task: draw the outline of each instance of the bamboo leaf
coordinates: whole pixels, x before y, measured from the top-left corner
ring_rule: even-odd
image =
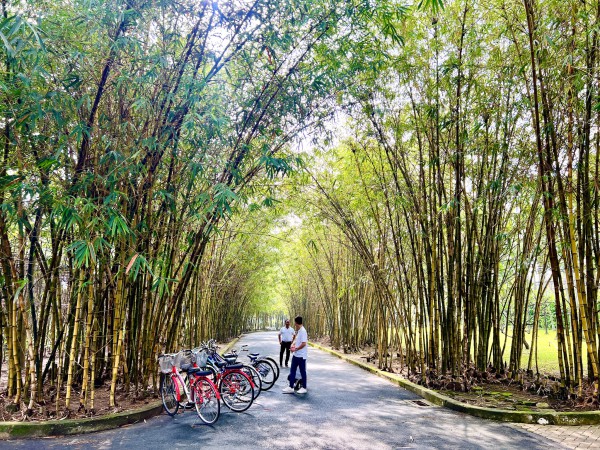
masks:
[[[130,261],[127,266],[125,273],[128,274],[134,264],[139,256],[139,253],[136,253],[130,260]]]

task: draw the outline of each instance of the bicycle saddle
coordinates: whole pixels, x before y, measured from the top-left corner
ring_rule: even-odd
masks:
[[[188,370],[188,373],[191,374],[198,376],[203,376],[205,377],[212,376],[212,372],[209,370],[205,370],[201,368],[192,368]]]
[[[241,369],[243,368],[243,364],[239,363],[241,364],[228,364],[226,367],[226,369]]]
[[[194,367],[190,364],[182,364],[180,368],[183,372],[185,372],[199,376],[208,376],[212,375],[212,372],[203,369],[198,367]]]

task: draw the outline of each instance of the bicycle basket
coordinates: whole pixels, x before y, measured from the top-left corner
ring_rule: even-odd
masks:
[[[196,364],[200,367],[202,368],[206,367],[208,358],[208,352],[204,350],[197,350],[193,352],[196,360]]]
[[[191,365],[193,362],[193,356],[192,352],[188,350],[184,350],[177,353],[174,357],[173,366],[174,364],[177,368],[181,368],[182,365]]]
[[[173,364],[172,363],[173,356],[171,355],[166,354],[159,357],[158,359],[160,370],[161,372],[166,374],[171,372]]]

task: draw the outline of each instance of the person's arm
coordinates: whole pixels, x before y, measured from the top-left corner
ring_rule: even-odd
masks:
[[[303,341],[305,342],[301,342],[296,348],[296,352],[297,351],[303,348],[307,345],[307,341]]]
[[[296,351],[295,344],[296,339],[297,335],[298,334],[294,333],[292,341],[290,346],[290,350],[291,352],[295,352]]]
[[[281,330],[280,330],[278,335],[279,343],[280,345],[282,341],[281,338]]]

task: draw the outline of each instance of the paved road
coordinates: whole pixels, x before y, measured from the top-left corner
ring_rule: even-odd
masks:
[[[173,418],[162,415],[146,422],[115,430],[73,437],[16,441],[0,443],[0,448],[19,448],[54,449],[66,447],[80,449],[88,448],[105,449],[117,448],[130,449],[188,448],[217,449],[231,448],[238,449],[369,449],[374,450],[412,448],[469,449],[536,449],[559,448],[556,443],[534,434],[500,423],[480,419],[438,407],[425,407],[416,405],[411,401],[419,399],[416,395],[372,374],[318,350],[309,347],[308,372],[308,393],[303,396],[281,394],[288,371],[283,367],[277,384],[269,392],[263,392],[248,411],[240,414],[231,412],[224,407],[218,422],[212,426],[203,425],[192,410]],[[250,345],[253,350],[274,356],[278,351],[276,332],[247,334],[240,342]]]

